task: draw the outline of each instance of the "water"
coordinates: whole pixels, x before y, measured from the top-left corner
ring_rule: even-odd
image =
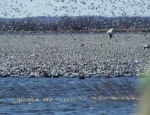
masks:
[[[14,115],[18,114],[27,115],[27,114],[34,115],[40,114],[44,115],[48,114],[49,115],[64,115],[62,114],[68,115],[72,114],[83,115],[83,114],[90,115],[96,114],[101,115],[129,115],[135,113],[137,106],[137,101],[133,99],[129,100],[124,99],[124,100],[119,99],[119,98],[115,100],[102,98],[97,99],[91,97],[97,97],[100,95],[103,97],[112,97],[115,93],[109,88],[116,89],[115,95],[119,96],[122,95],[127,96],[128,94],[132,95],[136,95],[136,85],[138,80],[134,77],[124,78],[100,78],[94,77],[83,80],[76,78],[61,78],[63,77],[57,78],[23,78],[11,77],[9,78],[1,78],[0,83],[0,115],[5,115],[9,114]],[[123,91],[118,91],[120,90],[115,88],[119,87],[123,89]],[[132,86],[127,86],[130,84]],[[128,85],[125,84],[129,83]],[[108,86],[113,85],[110,87]],[[131,87],[131,89],[128,88]]]

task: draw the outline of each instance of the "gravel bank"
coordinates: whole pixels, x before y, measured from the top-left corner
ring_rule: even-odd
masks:
[[[109,39],[109,36],[106,34],[50,34],[44,34],[30,35],[26,34],[22,35],[21,34],[11,35],[0,35],[0,76],[4,77],[9,76],[15,76],[38,77],[43,76],[47,77],[70,76],[68,77],[81,76],[107,76],[107,77],[112,76],[123,76],[138,75],[140,72],[150,60],[150,49],[145,49],[142,47],[146,44],[150,44],[150,34],[140,33],[116,33],[112,39]]]

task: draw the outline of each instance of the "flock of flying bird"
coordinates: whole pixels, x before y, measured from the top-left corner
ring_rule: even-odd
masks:
[[[42,15],[50,16],[50,13],[56,14],[54,15],[58,16],[56,15],[60,13],[66,12],[65,15],[74,14],[80,15],[83,11],[89,12],[88,15],[93,15],[96,13],[101,16],[106,16],[108,11],[111,16],[121,15],[126,16],[126,15],[130,15],[129,13],[132,6],[133,14],[134,15],[139,15],[143,14],[143,16],[145,12],[150,9],[150,0],[145,1],[143,0],[103,0],[99,1],[95,0],[55,0],[42,0],[44,1],[38,0],[28,0],[34,4],[32,7],[31,12],[28,8],[27,10],[28,5],[23,2],[16,0],[12,0],[8,2],[7,0],[3,0],[0,4],[0,9],[1,15],[6,16],[4,17],[10,16],[13,18],[18,17],[15,15],[20,14],[18,15],[27,14],[27,16],[31,16],[34,15],[32,11],[32,9],[36,9],[38,13],[39,12],[42,12]],[[112,38],[113,34],[113,28],[112,28],[106,32],[108,33],[110,38]],[[52,9],[52,11],[46,11],[47,7],[48,8],[51,7]],[[150,46],[148,45],[144,45],[144,49],[146,48],[150,48]],[[43,11],[38,8],[43,7],[46,9]],[[88,11],[91,10],[93,14],[92,13]],[[45,13],[48,12],[50,12],[49,13]]]
[[[58,15],[91,15],[110,16],[119,16],[117,15],[124,16],[130,15],[131,11],[133,16],[134,14],[135,16],[140,15],[144,15],[150,8],[150,0],[147,0],[146,2],[143,0],[100,0],[102,1],[94,0],[30,0],[26,2],[14,0],[11,0],[11,2],[7,0],[3,0],[0,4],[0,9],[1,15],[5,16],[6,17],[16,17],[20,15],[27,16],[34,16],[34,13],[36,9],[39,14],[48,16],[52,15],[52,14],[57,16]],[[29,1],[32,2],[32,5],[27,4]],[[30,8],[30,10],[28,6],[32,6]],[[42,10],[40,9],[45,8]]]
[[[57,17],[57,12],[66,12],[65,16],[66,15],[73,14],[78,12],[78,15],[80,15],[82,11],[87,11],[91,9],[94,16],[94,12],[98,12],[99,14],[97,15],[106,16],[106,15],[108,11],[106,10],[109,10],[110,15],[114,16],[119,14],[120,15],[127,16],[125,15],[130,15],[128,10],[126,9],[130,9],[132,6],[132,10],[134,11],[133,15],[137,15],[144,14],[145,11],[146,13],[146,10],[150,9],[150,0],[145,1],[143,0],[103,0],[99,1],[95,0],[56,0],[42,0],[44,1],[38,0],[28,0],[35,4],[35,5],[32,6],[32,9],[37,9],[37,12],[43,12],[42,15],[50,16],[50,14],[53,10],[55,12],[53,12]],[[26,9],[28,5],[29,4],[26,4],[17,0],[11,0],[11,2],[6,1],[8,0],[3,0],[0,4],[0,9],[1,15],[5,16],[6,17],[10,15],[14,18],[16,14],[27,14],[27,16],[32,16],[33,12]],[[51,7],[52,9],[52,11],[48,11],[50,13],[46,13],[47,11],[40,11],[39,8],[41,7],[46,7],[44,8]],[[113,34],[113,28],[112,28],[106,32],[108,33],[110,38],[112,38]],[[144,46],[144,48],[149,48],[149,46]],[[87,14],[91,15],[91,11]],[[141,10],[137,10],[137,8],[139,9]],[[136,9],[133,8],[137,7],[136,8]]]
[[[134,15],[138,14],[144,14],[145,11],[149,9],[150,9],[150,0],[147,0],[146,2],[142,0],[131,0],[133,1],[127,0],[102,0],[99,2],[96,1],[98,0],[91,0],[93,1],[87,0],[46,0],[42,2],[40,2],[33,0],[29,0],[33,3],[34,1],[35,5],[37,2],[37,5],[36,5],[31,8],[36,9],[37,9],[37,12],[40,12],[39,7],[46,7],[44,8],[50,7],[52,8],[54,12],[53,12],[57,17],[57,12],[61,12],[65,10],[65,12],[68,13],[64,15],[68,15],[71,13],[76,13],[77,11],[79,16],[83,10],[89,12],[86,10],[93,10],[93,15],[95,11],[96,12],[100,13],[97,15],[105,16],[108,9],[112,9],[109,11],[112,16],[114,16],[117,14],[125,16],[129,13],[127,9],[128,9],[131,7],[133,7],[134,14]],[[1,15],[5,16],[6,17],[9,15],[13,15],[11,16],[12,18],[16,17],[15,15],[19,13],[21,16],[21,13],[26,14],[28,15],[26,16],[32,16],[32,11],[27,10],[27,9],[23,11],[23,9],[27,7],[29,5],[25,4],[21,3],[22,2],[15,0],[11,0],[13,1],[9,2],[6,0],[2,0],[4,1],[0,3],[0,9]],[[108,33],[110,38],[112,38],[113,34],[113,28],[112,28],[106,32]],[[44,12],[46,11],[41,11],[43,12],[42,15],[50,16],[50,14],[46,13]],[[144,49],[147,48],[149,49],[150,47],[149,45],[144,45]],[[136,7],[140,9],[140,12],[135,9],[134,8],[135,7]],[[119,5],[117,4],[121,4],[124,6]],[[90,11],[88,14],[91,15]],[[50,13],[53,11],[49,11]],[[115,12],[118,11],[118,13]],[[55,5],[58,4],[60,5]],[[126,10],[125,8],[126,6]]]

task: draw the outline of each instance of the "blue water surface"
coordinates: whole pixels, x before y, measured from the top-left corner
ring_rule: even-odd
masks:
[[[82,114],[89,115],[131,115],[135,113],[137,109],[137,100],[123,100],[117,99],[119,100],[107,99],[95,99],[91,98],[100,96],[109,97],[119,95],[117,96],[123,95],[127,96],[131,94],[136,96],[136,90],[136,86],[138,81],[136,77],[108,78],[99,78],[95,77],[91,78],[87,78],[83,80],[76,78],[69,78],[65,77],[55,78],[25,78],[11,77],[6,78],[0,78],[0,115],[38,115],[84,115]],[[27,101],[29,98],[35,101]],[[124,91],[118,91],[122,89]]]

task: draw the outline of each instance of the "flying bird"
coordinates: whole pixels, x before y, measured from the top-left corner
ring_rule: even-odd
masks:
[[[146,44],[144,45],[144,49],[150,49],[150,45]]]
[[[107,32],[109,35],[111,40],[113,34],[113,30],[115,29],[112,28],[108,30]]]

